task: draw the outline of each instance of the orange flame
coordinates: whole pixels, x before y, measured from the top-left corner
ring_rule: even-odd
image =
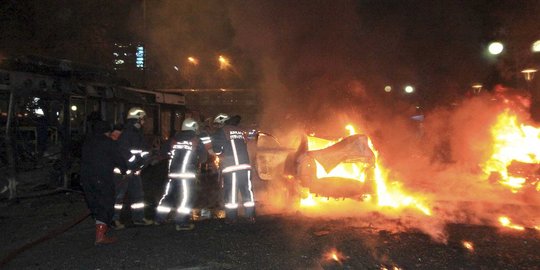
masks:
[[[326,260],[334,261],[341,264],[341,263],[344,258],[343,254],[342,253],[338,251],[334,248],[335,249],[331,249],[325,256]]]
[[[431,212],[430,208],[422,202],[424,198],[407,195],[402,189],[402,184],[396,181],[389,183],[386,178],[388,173],[381,164],[378,152],[368,137],[368,144],[375,156],[374,181],[376,186],[377,198],[377,205],[381,207],[388,207],[394,209],[400,209],[410,207],[415,208],[424,214],[430,216]],[[365,182],[367,177],[367,168],[372,165],[361,162],[343,162],[339,164],[328,173],[319,162],[315,160],[317,179],[328,177],[339,177]],[[340,141],[342,139],[335,140],[328,140],[312,136],[308,136],[308,148],[310,151],[324,149]],[[317,201],[311,193],[310,196],[306,196],[301,202],[301,206],[314,206],[322,200]],[[349,124],[346,127],[350,135],[356,134],[354,127]],[[371,194],[364,194],[362,197],[366,199],[365,201],[371,201]]]
[[[507,109],[498,116],[496,124],[491,129],[491,133],[494,140],[492,153],[490,158],[483,165],[483,171],[488,175],[494,172],[498,172],[500,176],[499,184],[508,187],[511,191],[515,193],[522,189],[527,182],[527,178],[520,176],[514,176],[509,174],[508,170],[508,166],[514,161],[531,164],[540,164],[540,129],[530,126],[518,123],[518,119],[517,115],[513,114]],[[540,181],[535,181],[538,183],[532,183],[537,191],[540,190]]]
[[[468,250],[471,252],[474,252],[474,246],[472,242],[468,241],[462,241],[463,246]]]
[[[505,216],[501,216],[500,218],[499,216],[499,221],[503,227],[511,228],[512,229],[519,230],[521,231],[525,229],[524,227],[520,225],[512,224],[511,220],[507,217]]]

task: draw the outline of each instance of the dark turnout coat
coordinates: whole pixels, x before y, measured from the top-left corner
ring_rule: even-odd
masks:
[[[170,157],[169,178],[194,178],[192,177],[184,177],[188,174],[196,174],[197,170],[198,164],[206,162],[207,158],[207,152],[205,147],[199,136],[193,131],[180,131],[172,138],[170,148]]]
[[[81,171],[81,182],[85,195],[86,201],[93,217],[97,220],[106,224],[111,224],[114,211],[115,190],[114,175],[113,169],[116,167],[123,171],[126,171],[126,164],[119,151],[117,143],[104,134],[95,134],[88,137],[85,141],[82,148]]]
[[[83,181],[93,177],[98,177],[106,181],[113,181],[114,172],[113,171],[115,167],[125,170],[126,168],[126,164],[120,153],[117,143],[107,136],[103,134],[95,134],[88,137],[85,141],[82,148],[81,171],[81,177]]]
[[[150,157],[149,152],[149,148],[146,142],[141,128],[135,127],[136,121],[130,119],[126,124],[123,131],[118,140],[120,151],[122,155],[126,161],[128,169],[133,171],[140,170],[145,164]]]
[[[250,169],[250,162],[247,144],[246,134],[243,129],[232,125],[225,125],[215,133],[212,139],[213,149],[215,153],[220,155],[220,162],[222,170],[224,173],[233,171]]]

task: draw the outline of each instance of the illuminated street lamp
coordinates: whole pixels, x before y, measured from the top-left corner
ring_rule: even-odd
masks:
[[[528,68],[521,71],[521,72],[524,76],[525,80],[529,83],[531,82],[534,77],[534,75],[537,71],[537,70],[532,68]]]
[[[221,55],[218,57],[218,61],[220,66],[220,70],[227,69],[229,66],[230,68],[230,61],[225,57]]]
[[[392,87],[389,85],[388,85],[384,87],[384,91],[388,93],[390,93],[392,91]]]
[[[483,84],[477,83],[476,83],[471,86],[473,89],[473,93],[475,94],[479,94],[481,91],[483,86],[481,85]]]
[[[504,45],[500,42],[493,42],[488,46],[488,50],[490,54],[494,55],[498,55],[502,53],[504,49]]]
[[[190,56],[190,57],[187,58],[187,61],[193,65],[198,65],[199,62],[198,59],[195,58]]]
[[[414,92],[415,90],[413,86],[408,85],[404,87],[404,89],[405,93],[410,94]]]
[[[531,49],[533,53],[537,53],[540,52],[540,40],[535,41],[532,45],[531,48]]]

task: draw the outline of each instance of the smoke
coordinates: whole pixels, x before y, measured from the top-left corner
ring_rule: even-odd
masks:
[[[261,124],[270,129],[291,125],[310,125],[322,120],[346,107],[358,106],[364,94],[351,87],[357,76],[365,67],[361,64],[361,54],[362,48],[360,23],[354,1],[248,1],[238,1],[231,5],[230,11],[232,24],[235,30],[235,44],[250,54],[259,63],[264,75],[260,88],[263,104]],[[275,119],[287,119],[277,124]]]
[[[421,113],[414,105],[439,99],[447,103],[462,91],[457,80],[467,81],[474,74],[475,66],[454,56],[456,51],[465,56],[470,48],[450,42],[444,36],[427,49],[421,32],[425,30],[426,35],[464,35],[461,40],[474,40],[476,32],[463,32],[474,28],[459,22],[477,22],[457,3],[432,13],[427,7],[422,14],[438,18],[445,14],[438,23],[445,31],[432,31],[430,24],[408,24],[408,15],[392,16],[392,22],[376,18],[398,13],[399,6],[388,4],[371,2],[369,12],[357,1],[253,1],[180,1],[154,8],[155,25],[151,25],[151,41],[161,45],[161,53],[154,57],[165,59],[180,59],[191,51],[202,51],[209,57],[219,49],[249,58],[258,72],[246,75],[246,67],[236,73],[257,82],[261,103],[259,125],[262,130],[275,136],[281,144],[270,149],[285,152],[275,156],[276,165],[270,169],[278,181],[264,182],[265,189],[256,188],[259,201],[266,203],[263,211],[276,212],[292,208],[291,186],[285,185],[284,167],[286,151],[293,152],[299,147],[301,134],[315,134],[321,137],[339,138],[348,135],[345,125],[353,123],[357,132],[369,135],[379,155],[389,185],[397,185],[407,194],[421,197],[424,202],[430,202],[432,216],[427,216],[414,209],[394,210],[352,200],[341,201],[329,199],[324,208],[316,211],[303,210],[306,214],[340,217],[357,217],[361,220],[369,220],[372,226],[389,230],[421,229],[442,242],[445,238],[444,226],[448,223],[494,224],[499,215],[510,212],[518,221],[531,220],[538,202],[530,196],[515,196],[488,180],[479,165],[488,158],[493,141],[489,129],[502,109],[493,103],[493,96],[487,94],[465,100],[456,106],[437,107],[425,113],[424,121],[414,121],[409,117]],[[428,88],[439,82],[446,82],[435,89],[427,89],[423,96],[404,96],[395,92],[389,94],[381,91],[389,77],[414,81],[423,78]],[[425,74],[433,69],[440,71],[431,79]],[[184,48],[185,55],[175,54],[178,46]],[[416,43],[406,36],[414,33]],[[449,71],[451,66],[456,68],[458,75]],[[179,44],[176,35],[185,37]],[[427,22],[429,18],[414,15]],[[420,68],[410,67],[415,62]]]
[[[449,223],[462,223],[495,225],[497,217],[510,212],[516,221],[530,222],[540,202],[528,196],[513,196],[487,179],[480,166],[489,156],[493,141],[490,130],[502,108],[490,93],[464,100],[460,104],[435,108],[427,113],[423,121],[412,121],[410,116],[420,113],[405,97],[385,96],[373,91],[373,85],[383,85],[376,63],[392,61],[383,53],[376,56],[362,54],[367,51],[376,52],[374,48],[381,44],[398,50],[398,45],[389,41],[400,41],[402,33],[399,27],[388,25],[368,25],[360,16],[360,6],[353,1],[297,1],[285,3],[281,1],[240,1],[230,4],[229,14],[235,33],[234,43],[254,58],[264,74],[259,88],[263,103],[260,122],[262,128],[279,138],[284,146],[295,150],[299,144],[299,135],[313,133],[320,137],[340,138],[348,134],[344,126],[352,122],[360,133],[368,134],[380,155],[381,164],[387,169],[388,183],[399,183],[403,190],[409,194],[422,196],[427,202],[431,202],[432,216],[426,216],[416,211],[393,211],[370,206],[367,202],[328,199],[324,206],[313,211],[302,209],[303,213],[317,216],[352,217],[369,220],[372,226],[393,231],[413,228],[422,230],[441,242],[446,240],[445,226]],[[288,187],[279,182],[270,182],[263,197],[272,198],[274,205],[266,205],[273,212],[280,208],[290,209],[292,203],[286,195]],[[453,81],[447,78],[448,84],[454,88],[441,88],[436,92],[450,99],[453,94],[463,92]],[[407,68],[396,66],[396,71],[414,78],[416,73]],[[385,29],[376,36],[367,36],[374,29]],[[282,177],[283,167],[275,167],[277,178]]]

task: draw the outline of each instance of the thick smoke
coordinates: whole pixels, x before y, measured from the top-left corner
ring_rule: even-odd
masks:
[[[417,113],[411,103],[395,97],[385,97],[373,92],[372,85],[377,85],[380,75],[367,68],[376,65],[377,61],[390,61],[382,55],[375,57],[362,53],[375,44],[383,44],[390,34],[400,35],[398,29],[389,26],[386,33],[369,37],[354,1],[297,1],[285,3],[281,1],[243,1],[233,3],[230,8],[231,21],[235,31],[235,44],[250,54],[256,60],[264,75],[260,87],[263,102],[261,126],[276,135],[288,146],[294,148],[298,143],[298,135],[313,132],[322,136],[340,137],[347,134],[343,126],[352,122],[364,133],[369,135],[380,154],[380,160],[389,171],[387,176],[389,182],[400,182],[407,192],[427,195],[434,216],[426,217],[408,211],[378,219],[371,217],[377,210],[353,202],[348,206],[327,207],[323,215],[368,217],[371,222],[382,228],[393,224],[393,228],[419,228],[431,234],[437,239],[444,240],[444,225],[450,223],[495,224],[498,216],[511,212],[515,221],[534,223],[530,215],[538,212],[539,201],[513,195],[490,182],[479,166],[489,157],[492,140],[489,128],[496,120],[497,115],[502,112],[501,107],[491,94],[484,94],[450,106],[436,108],[425,115],[424,121],[416,122],[409,117]],[[277,185],[271,190],[277,193],[268,195],[277,204],[285,204],[287,200],[274,194],[283,194],[284,188]],[[439,89],[438,93],[446,98],[463,91],[458,88]],[[403,73],[409,73],[407,67],[396,67]]]

